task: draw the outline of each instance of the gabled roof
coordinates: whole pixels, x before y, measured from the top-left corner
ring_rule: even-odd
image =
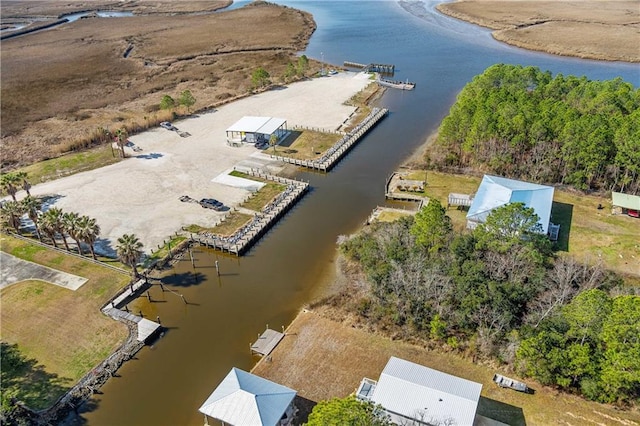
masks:
[[[206,415],[232,425],[263,426],[273,426],[277,424],[295,396],[296,391],[234,367],[198,410]]]
[[[384,409],[392,415],[397,414],[407,418],[435,424],[451,422],[459,426],[472,425],[474,420],[482,386],[481,384],[448,374],[392,356],[380,376],[371,400],[376,404],[381,404]]]
[[[612,204],[615,206],[621,207],[633,210],[640,210],[640,196],[616,192],[612,192]]]
[[[269,117],[265,117],[245,116],[228,128],[227,131],[252,133],[269,134],[269,135],[273,133],[287,121],[285,119]]]
[[[543,229],[543,234],[547,233],[550,220],[554,191],[554,187],[493,176],[485,174],[467,214],[467,220],[480,223],[484,222],[493,209],[509,203],[520,202],[524,203],[526,207],[532,207],[538,216]]]

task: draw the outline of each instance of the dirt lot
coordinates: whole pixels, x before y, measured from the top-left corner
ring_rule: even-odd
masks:
[[[499,370],[490,365],[478,365],[456,354],[426,349],[420,346],[393,340],[360,330],[349,323],[341,323],[324,317],[320,307],[319,312],[302,312],[287,329],[285,337],[272,353],[270,361],[261,360],[251,372],[296,390],[301,397],[316,402],[336,396],[343,397],[355,392],[363,376],[376,380],[391,355],[484,384],[478,408],[479,414],[513,425],[581,425],[585,424],[630,425],[639,424],[640,413],[620,411],[610,406],[586,401],[578,397],[554,391],[529,380],[525,382],[536,391],[534,396],[496,387],[492,380],[493,374]]]
[[[47,30],[3,41],[1,54],[2,164],[4,169],[26,164],[61,154],[102,126],[113,131],[124,125],[152,121],[157,114],[160,100],[165,93],[177,98],[181,91],[189,89],[197,100],[194,109],[201,110],[239,94],[246,94],[251,88],[251,72],[261,66],[270,73],[273,81],[279,81],[290,61],[297,61],[296,52],[303,49],[316,26],[310,15],[294,9],[261,3],[257,3],[240,9],[209,14],[167,16],[158,13],[135,17],[82,19]],[[111,8],[141,3],[148,9],[171,11],[178,7],[185,12],[189,4],[194,11],[202,10],[205,2],[111,2]],[[66,11],[93,9],[105,3],[74,2]],[[3,2],[2,12],[3,20],[14,10],[13,17],[20,14]],[[228,2],[207,2],[209,9]],[[61,10],[37,10],[42,13],[54,15]],[[33,2],[41,7],[44,2]]]
[[[215,198],[231,208],[236,207],[249,195],[249,188],[228,185],[222,178],[236,166],[259,168],[276,174],[284,167],[284,163],[274,160],[250,144],[240,147],[231,147],[226,142],[226,129],[244,116],[272,116],[286,119],[288,128],[295,126],[335,129],[355,111],[356,107],[344,105],[346,101],[371,83],[367,74],[346,73],[294,83],[282,88],[265,92],[227,104],[213,111],[173,122],[180,132],[167,130],[159,127],[130,137],[133,146],[125,148],[128,158],[115,164],[36,185],[30,190],[33,196],[48,196],[56,207],[96,218],[101,230],[101,237],[96,245],[98,252],[114,255],[115,239],[126,233],[135,233],[144,244],[144,249],[147,253],[183,226],[194,224],[210,228],[220,221],[225,213],[202,208],[197,204],[179,201],[180,196],[187,195],[198,200],[202,198]]]
[[[438,10],[445,14],[495,30],[492,35],[498,40],[523,48],[562,55],[593,59],[633,62],[640,62],[640,8],[637,1],[604,1],[600,0],[574,1],[488,0],[464,0],[450,3],[444,3],[437,6]]]

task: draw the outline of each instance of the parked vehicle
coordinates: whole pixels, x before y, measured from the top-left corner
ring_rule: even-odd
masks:
[[[215,209],[213,210],[220,211],[224,206],[224,204],[219,201],[215,199],[209,198],[204,198],[200,200],[200,205],[204,208]]]
[[[494,374],[493,380],[498,386],[511,389],[522,392],[528,393],[529,391],[528,386],[524,383],[499,374]]]
[[[168,130],[175,131],[179,130],[176,128],[178,127],[173,126],[172,123],[164,121],[166,122],[160,122],[160,126]]]

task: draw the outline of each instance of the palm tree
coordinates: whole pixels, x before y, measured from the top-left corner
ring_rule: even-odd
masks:
[[[3,203],[2,202],[1,210],[2,218],[4,223],[15,229],[15,231],[19,233],[20,225],[20,219],[24,212],[22,205],[16,201],[8,201]]]
[[[122,127],[116,131],[115,135],[115,139],[118,146],[121,150],[122,156],[122,158],[125,158],[125,154],[124,147],[128,141],[128,133],[125,127],[124,126]]]
[[[67,251],[70,251],[66,238],[65,229],[63,217],[64,217],[64,213],[60,208],[52,207],[46,211],[43,215],[43,217],[47,217],[48,225],[53,228],[54,236],[53,234],[54,246],[55,244],[55,233],[58,233],[62,237],[64,245]]]
[[[21,187],[26,191],[28,197],[29,195],[30,197],[30,190],[32,186],[28,180],[28,176],[27,172],[21,171],[17,173],[16,174],[16,180]]]
[[[71,212],[63,214],[63,224],[64,230],[76,242],[79,254],[82,256],[83,254],[80,242],[80,233],[78,227],[78,222],[80,218],[79,214],[75,212]]]
[[[40,209],[42,204],[40,200],[29,195],[21,201],[22,207],[34,224],[36,234],[39,240],[41,240],[41,237],[39,228],[38,223],[40,216]]]
[[[94,245],[96,240],[100,233],[100,228],[98,224],[97,226],[96,220],[87,216],[81,216],[78,221],[77,225],[79,232],[80,237],[82,241],[89,245],[92,256],[94,260],[97,259],[94,249]]]
[[[45,213],[41,216],[40,221],[40,231],[50,238],[55,248],[57,248],[56,235],[56,227],[54,222],[55,218]]]
[[[140,259],[143,253],[141,249],[144,246],[134,234],[125,234],[117,240],[118,244],[116,248],[119,259],[125,264],[132,268],[132,276],[134,279],[139,276],[136,265]]]
[[[0,178],[0,184],[3,190],[12,197],[13,201],[17,201],[15,196],[18,190],[18,179],[15,173],[5,173]]]

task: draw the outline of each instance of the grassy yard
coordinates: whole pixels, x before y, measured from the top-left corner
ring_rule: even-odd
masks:
[[[297,390],[300,396],[316,402],[334,397],[344,397],[354,392],[364,376],[377,380],[388,359],[395,356],[479,383],[483,386],[477,413],[513,425],[582,425],[586,424],[629,425],[638,424],[640,417],[638,411],[622,411],[610,406],[587,401],[575,396],[560,393],[528,380],[527,384],[536,391],[534,395],[525,394],[497,387],[492,381],[493,374],[499,371],[493,366],[476,364],[456,354],[424,349],[419,346],[392,340],[327,319],[314,312],[302,312],[286,331],[286,336],[272,353],[269,363],[262,361],[252,370],[255,374]]]
[[[251,220],[252,216],[243,213],[237,212],[232,212],[226,216],[225,220],[216,226],[210,229],[211,232],[219,234],[225,236],[229,236],[233,234],[236,230],[240,228],[244,225]]]
[[[26,402],[30,407],[38,409],[50,405],[67,389],[116,349],[128,335],[124,325],[105,316],[99,310],[104,303],[129,281],[129,277],[91,262],[7,236],[2,234],[1,249],[14,256],[66,272],[87,278],[87,282],[76,292],[41,281],[25,281],[6,288],[0,292],[1,304],[2,342],[11,345],[16,344],[22,356],[32,360],[35,366],[25,373],[24,378],[19,384],[18,398]]]
[[[286,188],[286,186],[282,184],[271,182],[266,182],[265,186],[255,193],[246,201],[239,206],[244,208],[258,212],[260,211],[279,194],[283,192]]]
[[[581,260],[585,260],[591,263],[602,261],[606,268],[630,277],[635,280],[640,278],[640,220],[623,215],[611,215],[611,200],[607,198],[564,191],[556,189],[552,209],[551,222],[562,224],[557,247],[561,253],[565,252]],[[426,177],[427,184],[423,193],[417,194],[437,199],[446,207],[449,192],[471,194],[475,193],[481,181],[480,177],[460,175],[454,175],[428,171]],[[461,231],[466,227],[466,209],[451,207],[447,211],[456,230]],[[407,179],[423,180],[425,175],[425,171],[415,171],[408,174]],[[603,209],[597,209],[598,205],[602,205]]]
[[[28,180],[33,184],[55,179],[80,172],[98,168],[115,163],[121,160],[119,151],[115,149],[112,151],[109,144],[78,153],[69,154],[59,157],[46,160],[16,170],[28,173]]]
[[[275,150],[271,147],[267,149],[267,153],[298,159],[312,160],[318,158],[343,136],[337,133],[327,133],[310,130],[303,131],[292,131],[290,135],[279,145],[275,147]]]

